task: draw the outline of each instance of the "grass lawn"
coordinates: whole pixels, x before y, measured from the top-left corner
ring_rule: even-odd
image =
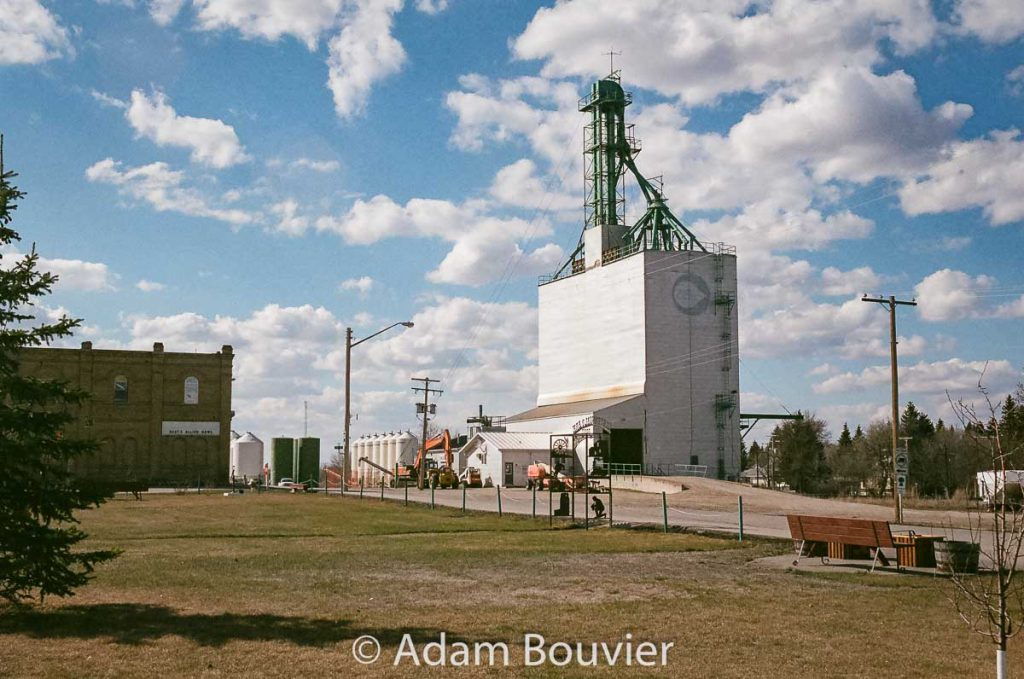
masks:
[[[366,499],[270,494],[227,497],[212,495],[148,495],[142,502],[120,498],[82,516],[93,546],[123,549],[76,597],[20,610],[0,609],[0,676],[427,676],[627,676],[640,675],[732,677],[858,676],[987,677],[993,673],[993,647],[967,630],[956,618],[940,581],[922,576],[802,574],[769,567],[757,560],[789,549],[779,542],[730,540],[697,535],[620,530],[548,530],[546,521],[403,506]],[[666,668],[613,667],[523,668],[523,634],[543,634],[547,641],[586,642],[673,642]],[[416,668],[410,661],[390,666],[405,633],[419,644],[437,640],[443,631],[451,642],[506,642],[510,650],[510,668]],[[385,647],[376,665],[360,665],[352,659],[352,641],[363,634],[375,635]],[[1011,642],[1010,667],[1024,668],[1024,641]]]

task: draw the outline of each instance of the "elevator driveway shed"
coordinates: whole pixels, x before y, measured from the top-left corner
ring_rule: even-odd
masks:
[[[460,451],[459,467],[464,470],[467,466],[480,468],[481,479],[485,485],[508,487],[526,485],[528,466],[537,461],[548,463],[549,457],[550,434],[546,433],[522,432],[481,432],[474,435]]]

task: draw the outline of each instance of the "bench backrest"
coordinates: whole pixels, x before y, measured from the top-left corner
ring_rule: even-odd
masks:
[[[797,515],[786,515],[793,539],[820,542],[830,542],[862,546],[891,548],[895,547],[888,522],[875,520]]]

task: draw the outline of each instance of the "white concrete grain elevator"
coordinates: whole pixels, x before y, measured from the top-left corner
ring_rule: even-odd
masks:
[[[740,471],[740,433],[737,334],[737,282],[735,249],[724,244],[700,242],[669,209],[662,191],[640,173],[634,160],[641,149],[623,115],[632,98],[621,87],[618,71],[593,84],[590,94],[580,101],[580,110],[591,116],[585,131],[586,187],[585,226],[575,251],[555,274],[542,280],[539,289],[539,390],[536,408],[507,419],[508,431],[560,434],[585,429],[607,437],[611,463],[656,474],[701,473],[720,478],[734,478]],[[625,180],[628,173],[636,182],[647,204],[643,215],[633,224],[625,223]]]

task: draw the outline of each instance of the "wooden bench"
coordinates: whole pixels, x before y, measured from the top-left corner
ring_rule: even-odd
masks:
[[[810,543],[830,543],[866,547],[874,551],[871,569],[872,573],[879,560],[884,566],[889,566],[889,561],[882,552],[883,548],[896,549],[888,521],[800,515],[787,515],[791,535],[794,541],[800,541],[794,566],[798,565],[800,557],[804,555],[804,548]],[[899,549],[897,551],[897,570],[901,569]],[[826,563],[826,558],[822,556],[822,562]]]

